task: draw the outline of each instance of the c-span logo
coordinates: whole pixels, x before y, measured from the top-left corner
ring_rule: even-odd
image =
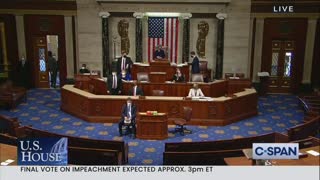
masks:
[[[33,138],[31,139],[19,139],[18,142],[18,165],[59,165],[64,166],[68,164],[68,139],[66,138]]]
[[[299,144],[297,143],[253,143],[253,147],[252,156],[253,159],[299,159]]]

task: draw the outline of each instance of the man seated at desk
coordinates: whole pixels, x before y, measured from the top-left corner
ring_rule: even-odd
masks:
[[[133,83],[133,87],[130,89],[128,94],[131,96],[143,96],[144,94],[143,95],[143,91],[139,86],[138,88],[137,81],[134,81]]]
[[[118,125],[118,128],[120,136],[123,136],[122,129],[123,125],[125,125],[131,127],[132,127],[132,132],[135,139],[136,125],[136,121],[135,123],[136,115],[136,107],[133,103],[132,105],[132,101],[130,97],[128,97],[127,100],[126,105],[125,103],[122,107],[121,114],[121,118]]]
[[[193,84],[193,89],[192,87],[189,91],[188,97],[204,97],[204,95],[202,91],[198,86],[198,84]]]
[[[121,94],[122,86],[122,81],[120,77],[121,76],[118,76],[115,70],[112,73],[112,75],[109,75],[107,79],[107,86],[108,90],[107,93],[113,95],[117,95]]]
[[[172,80],[174,82],[184,82],[185,80],[184,74],[182,74],[180,68],[176,68],[176,72],[173,77]]]
[[[91,72],[87,69],[86,64],[82,64],[82,66],[79,71],[80,74],[89,73]]]
[[[165,54],[164,50],[163,50],[161,45],[158,45],[155,52],[154,53],[154,57],[153,55],[154,59],[159,60],[161,60],[165,58]]]

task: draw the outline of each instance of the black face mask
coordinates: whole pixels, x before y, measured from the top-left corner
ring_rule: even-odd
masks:
[[[191,58],[194,58],[193,54],[192,56],[191,54]]]
[[[128,56],[126,55],[122,56],[126,58]]]

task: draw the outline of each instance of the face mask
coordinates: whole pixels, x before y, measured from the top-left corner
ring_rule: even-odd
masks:
[[[192,58],[195,56],[191,55],[191,59]]]
[[[113,71],[112,75],[116,75],[115,71],[114,73]]]
[[[127,57],[127,55],[123,55],[123,57]]]
[[[24,61],[25,59],[26,58],[22,57],[21,60]]]
[[[131,104],[131,102],[127,102],[127,105],[130,106]]]

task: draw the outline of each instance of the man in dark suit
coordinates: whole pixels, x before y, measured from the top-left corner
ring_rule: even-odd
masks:
[[[56,88],[57,70],[58,72],[58,64],[57,60],[53,57],[53,55],[51,51],[48,51],[48,68],[50,75],[50,80],[51,84],[50,85],[51,87]]]
[[[87,69],[86,64],[82,64],[82,66],[80,70],[79,71],[80,74],[89,73],[91,72]]]
[[[133,87],[130,89],[128,94],[131,96],[143,96],[143,91],[139,86],[138,88],[137,81],[134,81],[133,83]]]
[[[164,50],[163,50],[161,45],[159,45],[156,49],[156,51],[154,53],[154,59],[156,59],[160,60],[165,58],[165,54]]]
[[[189,54],[191,54],[191,58],[193,58],[193,60],[191,64],[192,65],[192,69],[191,73],[193,74],[197,74],[200,73],[200,67],[199,60],[194,51],[193,51]]]
[[[119,131],[120,136],[123,136],[122,129],[123,125],[125,125],[131,127],[132,129],[133,138],[135,138],[136,126],[136,120],[135,122],[137,109],[136,107],[133,103],[132,105],[132,101],[130,97],[128,97],[126,102],[127,103],[122,106],[121,114],[121,118],[118,125]]]
[[[31,74],[29,62],[26,60],[24,56],[23,55],[20,59],[20,60],[17,67],[17,74],[16,81],[18,86],[21,86],[27,88],[27,89],[30,88],[30,74]]]
[[[107,93],[113,95],[117,95],[121,94],[122,86],[122,81],[120,76],[118,75],[117,75],[116,71],[113,71],[112,74],[107,77],[107,87],[108,89]]]
[[[118,57],[117,64],[117,73],[120,75],[122,71],[126,71],[126,72],[131,74],[131,70],[133,62],[132,61],[130,57],[128,57],[125,51],[122,51],[122,55],[119,59]]]

